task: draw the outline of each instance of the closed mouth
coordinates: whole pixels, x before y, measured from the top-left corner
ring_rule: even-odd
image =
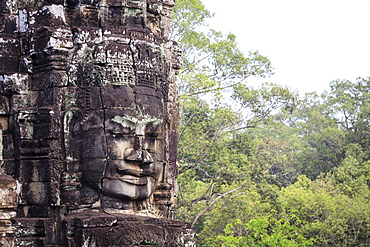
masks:
[[[138,177],[143,177],[152,175],[152,172],[150,170],[146,169],[145,170],[141,169],[140,170],[134,169],[117,169],[117,173],[119,176],[130,175]]]
[[[121,181],[131,184],[136,185],[147,185],[148,183],[148,177],[138,177],[130,175],[123,175],[121,176],[117,176],[116,178]]]

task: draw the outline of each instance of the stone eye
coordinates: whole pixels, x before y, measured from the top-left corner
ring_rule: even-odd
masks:
[[[155,137],[159,135],[160,133],[160,126],[162,125],[158,124],[148,123],[150,124],[147,124],[145,129],[145,133],[147,136],[151,136]]]
[[[108,128],[108,132],[112,133],[110,134],[119,135],[128,135],[133,134],[133,131],[128,127],[123,127],[122,125],[118,124],[114,124],[114,125],[110,127],[112,128]]]

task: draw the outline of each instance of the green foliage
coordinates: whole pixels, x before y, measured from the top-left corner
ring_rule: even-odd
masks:
[[[368,90],[370,86],[370,79],[360,78],[354,83],[344,80],[336,80],[331,83],[331,90],[320,96],[316,94],[306,94],[299,107],[296,108],[286,121],[296,134],[301,137],[301,142],[306,146],[300,148],[300,153],[297,157],[298,160],[297,169],[301,174],[305,174],[312,179],[316,178],[321,174],[327,173],[340,166],[351,151],[354,156],[362,161],[370,159],[369,146],[370,141],[369,136],[369,122],[370,107]]]
[[[261,179],[266,172],[256,164],[257,142],[250,137],[248,133],[244,133],[243,130],[267,123],[273,118],[272,114],[294,106],[295,95],[288,90],[272,84],[266,84],[257,90],[246,86],[247,78],[253,76],[265,77],[272,73],[270,61],[265,57],[254,51],[245,56],[238,48],[235,35],[229,34],[225,35],[207,27],[205,20],[212,15],[199,0],[178,0],[174,9],[173,22],[173,39],[178,42],[183,51],[183,68],[178,80],[181,108],[181,117],[179,155],[180,174],[179,179],[180,189],[178,217],[191,222],[196,218],[196,227],[202,229],[207,213],[203,209],[217,207],[216,201],[229,199],[233,194],[227,192],[242,187],[250,188],[255,180]],[[229,103],[233,99],[232,108]]]
[[[331,179],[343,193],[351,197],[361,197],[368,200],[370,197],[370,160],[363,163],[360,162],[352,156],[348,156],[343,160],[341,165],[333,170],[327,177]]]
[[[205,20],[213,15],[206,9],[200,0],[178,0],[175,5],[173,19],[173,35],[172,39],[178,42],[183,51],[183,70],[178,79],[180,93],[184,99],[190,96],[209,94],[213,97],[222,94],[221,90],[245,83],[245,80],[251,75],[264,77],[272,74],[272,70],[270,61],[256,51],[250,52],[247,57],[240,51],[237,44],[235,35],[231,34],[223,34],[208,27]]]
[[[351,199],[347,196],[340,193],[333,183],[328,180],[322,179],[313,182],[305,176],[299,178],[297,182],[287,187],[277,191],[278,196],[276,202],[264,203],[266,209],[258,212],[248,211],[240,211],[247,212],[248,217],[242,216],[230,217],[224,228],[223,233],[218,233],[216,240],[214,245],[209,245],[212,241],[210,236],[205,246],[367,246],[370,242],[369,237],[370,209],[368,205],[368,201],[361,199]],[[263,204],[257,198],[253,197],[254,201],[254,205],[258,208]]]
[[[178,41],[183,51],[184,66],[178,80],[180,95],[181,111],[179,143],[179,190],[177,218],[192,223],[197,233],[197,246],[369,246],[370,220],[370,141],[369,137],[370,95],[370,78],[360,78],[354,83],[344,80],[336,80],[331,83],[331,90],[321,95],[311,92],[299,101],[295,92],[271,83],[265,83],[255,88],[248,84],[248,76],[268,77],[272,72],[270,60],[254,51],[245,56],[239,49],[234,35],[221,33],[209,28],[205,20],[213,16],[199,0],[177,0],[174,11],[173,39]]]
[[[223,246],[289,246],[293,247],[304,246],[311,246],[314,240],[306,239],[302,233],[303,231],[295,225],[290,223],[287,219],[281,219],[277,220],[273,217],[265,216],[264,217],[252,219],[245,223],[238,219],[233,223],[229,223],[224,230],[224,235],[217,236],[217,241]]]
[[[358,143],[366,152],[366,159],[370,159],[370,152],[368,148],[370,141],[369,119],[370,113],[370,78],[358,78],[355,83],[345,80],[338,80],[334,81],[330,84],[331,88],[331,91],[328,97],[327,101],[335,114],[333,117],[338,123],[341,128],[346,132],[346,144],[353,143]]]
[[[289,219],[302,229],[305,237],[314,240],[316,246],[363,246],[369,244],[369,220],[370,208],[367,201],[360,199],[351,199],[347,196],[339,193],[336,187],[330,181],[321,179],[314,182],[305,177],[300,177],[296,183],[282,190],[278,200],[281,214]]]

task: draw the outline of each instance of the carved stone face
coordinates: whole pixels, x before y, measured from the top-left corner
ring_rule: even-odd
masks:
[[[149,87],[137,86],[133,89],[129,86],[121,86],[114,89],[102,86],[101,92],[102,108],[94,110],[90,110],[84,120],[75,128],[76,138],[80,140],[80,167],[82,174],[82,183],[87,186],[96,190],[105,195],[125,201],[142,200],[148,199],[154,191],[163,173],[164,146],[163,142],[164,134],[163,103],[155,89]],[[100,98],[100,94],[90,98]],[[116,94],[116,100],[111,99]]]
[[[157,203],[163,205],[170,200],[172,187],[163,184],[170,184],[174,179],[168,179],[169,164],[164,172],[164,165],[174,161],[174,150],[176,145],[172,145],[171,153],[169,147],[169,136],[174,127],[167,119],[170,112],[168,110],[170,85],[174,79],[171,42],[167,42],[167,27],[162,24],[170,17],[170,6],[164,7],[162,2],[152,1],[109,1],[89,16],[97,14],[100,20],[99,26],[86,16],[80,20],[90,20],[84,25],[72,29],[73,39],[73,51],[68,64],[68,91],[66,95],[68,105],[64,123],[68,128],[67,133],[73,128],[72,134],[66,134],[64,139],[65,143],[66,157],[72,157],[65,162],[68,173],[81,175],[79,182],[83,185],[79,192],[82,196],[81,204],[93,204],[100,196],[103,208],[111,208],[108,204],[112,198],[127,202],[136,201],[127,207],[138,208],[135,203],[141,201],[149,207]],[[73,115],[80,111],[79,119]],[[123,206],[111,207],[120,209],[127,206]],[[98,196],[91,189],[100,192]],[[171,177],[176,176],[173,169]],[[95,195],[91,200],[90,192]],[[143,201],[150,198],[154,200]],[[82,13],[76,13],[77,17]]]
[[[153,193],[161,171],[162,165],[157,159],[157,150],[162,141],[156,138],[162,135],[162,120],[148,117],[138,119],[132,116],[125,115],[121,116],[118,115],[111,119],[107,119],[110,123],[106,130],[107,132],[107,144],[110,148],[108,155],[107,167],[105,173],[102,183],[102,192],[113,197],[132,200],[140,200],[147,199]]]

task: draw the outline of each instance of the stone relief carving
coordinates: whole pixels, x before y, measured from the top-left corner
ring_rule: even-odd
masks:
[[[5,247],[13,247],[15,242],[15,234],[14,230],[11,225],[12,225],[11,221],[16,215],[16,209],[18,202],[18,191],[19,187],[15,179],[10,176],[4,175],[0,175],[0,246]]]
[[[21,187],[17,216],[13,221],[17,233],[16,246],[124,246],[135,244],[139,246],[151,241],[161,246],[193,246],[187,223],[172,220],[176,200],[178,103],[175,76],[181,66],[180,51],[175,42],[168,40],[171,12],[175,1],[169,0],[40,0],[34,1],[0,0],[0,73],[0,122],[2,129],[2,167],[5,173],[20,181]]]

